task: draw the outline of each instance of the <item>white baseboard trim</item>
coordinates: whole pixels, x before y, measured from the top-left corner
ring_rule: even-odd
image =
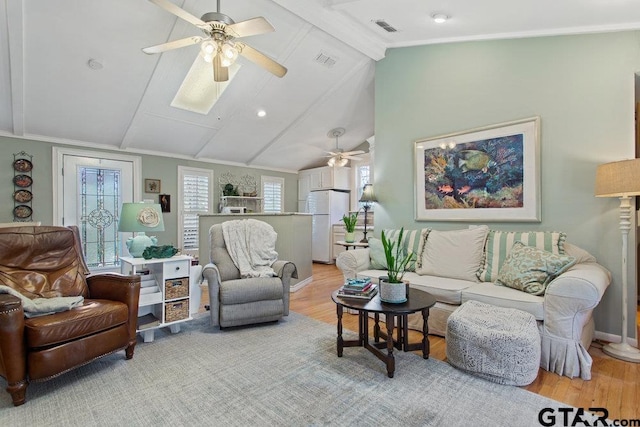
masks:
[[[614,343],[620,343],[622,338],[618,335],[596,331],[595,330],[594,337],[595,339]],[[627,343],[632,346],[637,347],[638,342],[636,338],[629,337],[627,340]]]
[[[302,280],[293,286],[290,287],[290,293],[296,292],[297,291],[303,288],[312,282],[313,278],[313,276],[311,276],[306,279]]]

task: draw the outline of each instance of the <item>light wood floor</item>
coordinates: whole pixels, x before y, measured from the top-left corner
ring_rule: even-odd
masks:
[[[610,419],[640,419],[640,365],[621,361],[603,354],[598,345],[594,343],[588,351],[593,358],[592,380],[571,379],[540,369],[538,376],[534,382],[524,389],[579,408],[602,407],[608,410]],[[336,308],[329,295],[342,284],[342,275],[335,265],[313,264],[313,282],[297,292],[291,294],[290,310],[329,324],[336,325]],[[430,357],[445,361],[445,340],[441,337],[430,335]],[[357,315],[345,314],[343,318],[343,327],[357,332]],[[410,331],[410,340],[417,341],[421,335],[418,331]],[[205,290],[202,297],[202,306],[209,303]],[[348,348],[344,351],[366,351],[358,348]]]

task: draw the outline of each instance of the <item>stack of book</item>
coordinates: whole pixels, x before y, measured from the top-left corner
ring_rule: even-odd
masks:
[[[372,282],[370,278],[363,279],[348,279],[343,286],[339,289],[338,294],[340,297],[351,298],[366,299],[370,299],[374,297],[377,293],[377,286]]]

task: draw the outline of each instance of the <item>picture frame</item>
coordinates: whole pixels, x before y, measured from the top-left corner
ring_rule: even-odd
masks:
[[[161,211],[164,213],[169,213],[171,208],[171,196],[167,194],[160,194],[158,197],[158,201],[161,207]]]
[[[161,189],[161,180],[157,179],[145,179],[145,192],[148,193],[160,193]]]
[[[532,117],[414,141],[415,217],[416,221],[525,222],[541,222],[540,192],[540,117]]]

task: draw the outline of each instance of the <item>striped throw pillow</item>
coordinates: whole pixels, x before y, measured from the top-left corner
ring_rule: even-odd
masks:
[[[402,247],[405,254],[411,251],[414,255],[413,261],[408,264],[406,270],[409,271],[415,271],[415,261],[422,249],[424,242],[421,238],[421,230],[407,230],[405,229],[403,233],[403,242],[401,242]],[[398,238],[400,231],[399,229],[395,229],[391,230],[384,230],[386,238],[394,242]]]
[[[565,255],[564,244],[566,237],[566,233],[562,232],[519,232],[490,230],[485,244],[484,257],[484,264],[482,269],[478,275],[479,280],[485,282],[495,282],[498,276],[499,271],[503,264],[509,252],[516,241],[520,241],[526,245],[540,249],[559,255]]]

